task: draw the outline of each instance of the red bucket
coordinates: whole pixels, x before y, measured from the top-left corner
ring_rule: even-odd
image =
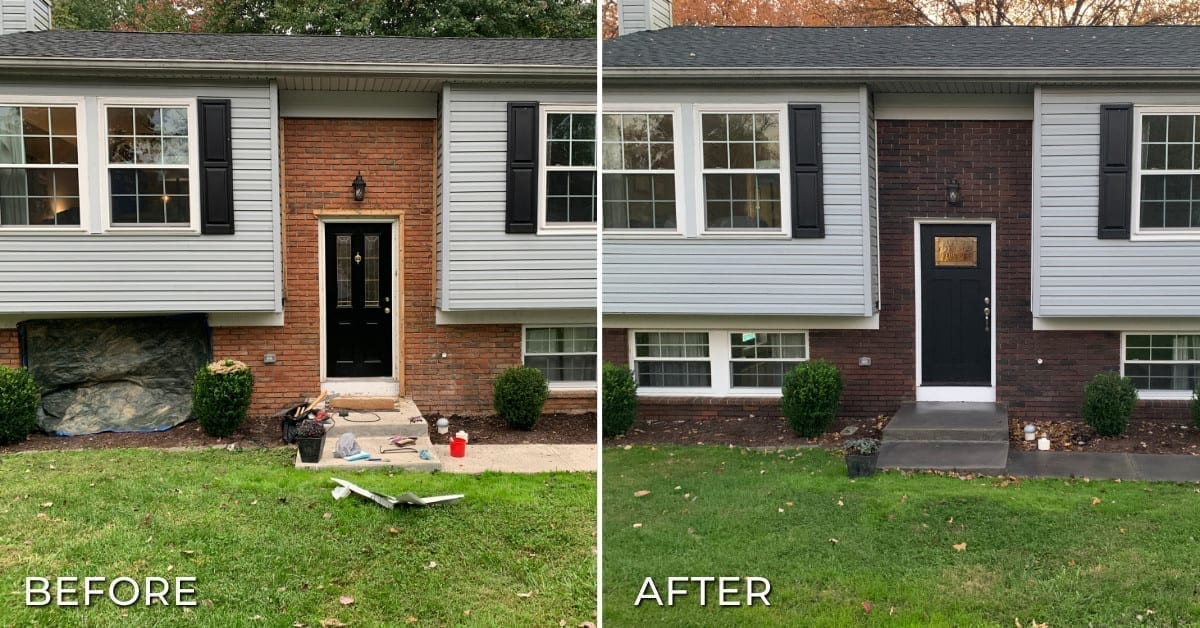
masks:
[[[457,438],[453,438],[450,442],[450,455],[453,457],[465,457],[465,453],[467,441],[465,439]]]

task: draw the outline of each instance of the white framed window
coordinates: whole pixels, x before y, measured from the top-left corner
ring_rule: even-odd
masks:
[[[783,125],[786,118],[783,109],[751,109],[723,110],[706,107],[697,110],[699,134],[698,141],[700,160],[700,196],[703,200],[702,226],[704,234],[739,233],[787,234],[790,228],[787,198],[788,182],[783,166],[786,159],[786,135]]]
[[[10,98],[0,100],[0,230],[43,230],[47,231],[80,230],[84,228],[86,180],[86,148],[82,99],[61,99],[31,100]]]
[[[104,171],[100,181],[107,208],[103,220],[106,230],[143,232],[164,230],[199,232],[199,186],[197,113],[194,100],[133,101],[106,99],[100,103],[100,120],[104,130]]]
[[[524,330],[523,349],[523,361],[525,366],[539,369],[545,376],[551,387],[595,387],[597,380],[597,328],[593,326],[526,326]]]
[[[1193,392],[1200,383],[1200,332],[1186,333],[1167,333],[1130,332],[1122,334],[1122,374],[1130,378],[1138,389],[1140,398],[1190,399]]]
[[[674,111],[648,107],[640,110],[606,113],[602,117],[602,141],[603,229],[616,233],[661,233],[665,231],[680,231],[680,198],[677,171],[678,139],[675,127],[676,115]]]
[[[594,232],[596,221],[597,162],[596,157],[596,114],[594,110],[581,107],[543,107],[540,134],[541,193],[539,197],[539,230],[560,231]]]
[[[790,330],[755,331],[723,329],[719,330],[672,330],[668,331],[636,330],[630,333],[630,358],[640,394],[714,396],[733,395],[756,396],[779,396],[784,374],[809,357],[807,332]]]
[[[1135,162],[1133,223],[1136,235],[1147,238],[1160,237],[1177,238],[1182,235],[1200,237],[1200,107],[1140,107],[1135,109],[1137,126],[1134,158]]]

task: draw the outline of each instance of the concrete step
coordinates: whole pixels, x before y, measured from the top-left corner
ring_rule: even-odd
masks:
[[[881,446],[877,464],[879,468],[898,469],[915,469],[952,470],[962,472],[987,473],[1002,473],[1006,467],[1008,455],[1008,442],[949,441],[933,442],[894,442],[885,439]]]
[[[982,442],[1008,442],[1008,421],[1006,408],[1003,404],[989,403],[925,402],[905,402],[894,415],[883,431],[883,441],[888,442],[918,441],[923,442],[948,442],[959,441]]]
[[[349,396],[339,396],[329,401],[327,406],[337,409],[382,411],[388,411],[395,410],[397,405],[397,398],[393,397]]]
[[[349,411],[348,416],[342,417],[334,413],[334,424],[328,432],[328,437],[334,440],[343,433],[349,432],[354,433],[356,437],[385,436],[429,436],[429,426],[414,403],[408,399],[392,400],[397,409],[385,411]]]
[[[394,448],[388,441],[388,436],[375,436],[359,437],[356,432],[356,441],[363,451],[379,458],[379,461],[359,461],[349,462],[343,459],[334,457],[333,452],[337,439],[331,432],[326,438],[325,447],[318,463],[302,463],[297,452],[295,465],[296,469],[319,470],[359,470],[363,469],[396,468],[414,471],[441,471],[442,464],[437,451],[427,436],[419,437],[412,449],[401,452],[383,452]],[[422,460],[418,454],[422,449],[428,450],[431,460]]]

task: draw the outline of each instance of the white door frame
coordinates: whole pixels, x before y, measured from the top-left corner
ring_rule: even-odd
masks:
[[[997,227],[995,219],[958,219],[914,218],[914,235],[915,299],[914,312],[915,334],[916,401],[995,402],[997,374],[996,335],[999,324],[996,277],[997,261],[996,237]],[[924,225],[988,225],[990,232],[990,284],[991,314],[990,337],[990,386],[922,386],[922,259],[921,234]]]
[[[400,366],[399,335],[396,323],[400,315],[403,301],[399,296],[400,253],[399,248],[399,221],[397,217],[377,216],[318,216],[319,235],[318,239],[320,354],[321,389],[337,392],[344,396],[381,396],[398,397],[400,392],[398,374]],[[325,243],[327,225],[333,223],[390,223],[392,240],[392,284],[393,306],[390,320],[392,344],[392,372],[390,376],[359,378],[331,378],[327,376],[326,293]]]

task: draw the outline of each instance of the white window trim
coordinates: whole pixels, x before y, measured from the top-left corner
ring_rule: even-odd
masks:
[[[811,360],[811,337],[808,330],[792,329],[759,329],[752,325],[742,329],[664,329],[642,328],[628,330],[628,367],[636,373],[636,333],[707,333],[709,352],[708,358],[669,358],[660,361],[691,361],[706,362],[710,363],[711,387],[638,387],[638,396],[713,397],[754,397],[777,398],[781,396],[781,388],[731,387],[731,362],[732,348],[729,339],[731,333],[763,332],[768,333],[801,333],[805,335],[806,357],[802,361]]]
[[[97,98],[98,136],[101,140],[100,161],[98,165],[100,202],[96,205],[101,208],[101,225],[103,233],[135,234],[201,234],[199,147],[202,140],[199,136],[197,102],[195,98],[165,99],[129,98]],[[186,226],[167,226],[113,225],[111,218],[111,200],[109,179],[107,111],[109,107],[166,107],[187,109],[189,159],[188,157],[190,223]]]
[[[697,228],[700,236],[714,238],[734,238],[743,239],[747,237],[786,239],[791,239],[791,212],[790,177],[787,166],[790,158],[790,133],[786,104],[761,105],[699,104],[693,108],[693,131],[692,143],[695,159],[694,169],[695,173],[694,187],[697,211]],[[780,194],[781,230],[755,229],[731,229],[711,230],[707,227],[704,176],[707,172],[703,163],[703,133],[702,116],[707,113],[762,113],[777,114],[779,122],[779,143],[780,165],[777,171],[780,177]],[[769,173],[770,170],[725,169],[712,172],[743,173]]]
[[[1129,331],[1121,333],[1120,348],[1120,374],[1125,377],[1126,360],[1127,337],[1131,335],[1147,335],[1151,336],[1158,335],[1172,336],[1185,335],[1200,335],[1200,331],[1194,330],[1190,331]],[[1138,389],[1138,398],[1146,400],[1192,400],[1194,391],[1188,390],[1142,390]],[[1134,360],[1135,363],[1158,364],[1196,364],[1198,361],[1166,360]]]
[[[539,106],[538,151],[538,234],[553,235],[592,235],[596,233],[601,211],[599,190],[600,186],[600,122],[598,114],[596,121],[596,137],[594,138],[596,163],[593,167],[575,166],[554,166],[555,171],[578,171],[583,172],[592,171],[596,173],[595,207],[597,222],[589,223],[558,223],[548,222],[546,218],[547,205],[548,119],[549,114],[566,113],[586,113],[597,114],[595,107],[586,105],[565,105],[543,104]]]
[[[626,104],[606,105],[598,121],[599,163],[598,191],[603,187],[603,174],[665,174],[669,172],[673,177],[676,199],[675,203],[676,225],[674,229],[665,228],[619,229],[603,227],[603,214],[602,193],[600,193],[597,207],[598,221],[605,237],[666,237],[683,235],[686,215],[685,188],[685,171],[683,167],[684,148],[682,126],[683,113],[681,105],[653,104],[640,105]],[[672,126],[674,153],[674,166],[672,170],[607,170],[603,168],[603,115],[613,115],[630,114],[669,114],[672,118]]]
[[[75,166],[78,170],[79,183],[80,225],[26,225],[0,226],[0,234],[48,234],[59,235],[85,233],[89,231],[92,203],[89,192],[89,134],[84,97],[34,96],[2,96],[0,100],[0,105],[61,107],[66,106],[74,106],[76,113],[76,131],[78,162]],[[68,169],[59,165],[56,169]]]
[[[1134,106],[1134,125],[1132,131],[1132,149],[1131,223],[1132,227],[1130,240],[1162,241],[1179,240],[1200,240],[1200,227],[1186,228],[1158,228],[1142,229],[1140,222],[1140,188],[1143,171],[1141,167],[1142,127],[1144,115],[1200,115],[1200,106]],[[1150,171],[1154,174],[1200,174],[1200,170],[1179,171],[1175,170]]]
[[[596,330],[597,344],[597,351],[590,353],[570,353],[532,354],[537,356],[546,355],[592,355],[596,360],[596,371],[598,379],[600,372],[600,364],[599,359],[600,351],[600,330],[595,324],[528,324],[522,326],[521,348],[522,360],[523,365],[528,354],[527,349],[527,330],[531,328],[592,328]],[[576,381],[548,382],[549,388],[554,391],[595,391],[597,387],[597,379],[590,382]]]

